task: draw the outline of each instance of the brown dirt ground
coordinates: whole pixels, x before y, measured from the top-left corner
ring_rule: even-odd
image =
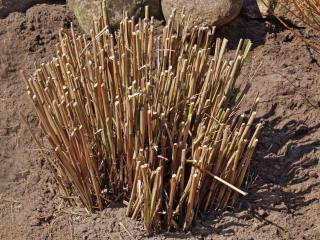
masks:
[[[319,80],[320,58],[287,31],[280,31],[279,25],[269,22],[241,18],[219,32],[221,36],[231,37],[231,48],[238,37],[249,37],[254,40],[255,46],[243,71],[240,82],[244,82],[251,78],[252,85],[242,109],[246,110],[255,95],[259,93],[261,100],[258,111],[259,118],[266,123],[259,145],[252,163],[248,180],[248,196],[241,199],[238,206],[218,214],[211,214],[206,219],[195,223],[192,233],[163,233],[154,237],[154,239],[178,238],[211,239],[320,239],[320,179],[319,175],[320,139],[320,85]],[[30,75],[39,64],[50,59],[54,53],[54,46],[58,40],[58,32],[60,28],[69,28],[74,18],[65,5],[49,5],[43,4],[32,7],[25,13],[13,13],[4,19],[0,19],[0,239],[146,239],[141,223],[125,218],[125,208],[116,205],[98,213],[86,217],[77,209],[69,209],[58,196],[57,189],[46,160],[49,156],[39,152],[30,135],[19,119],[19,111],[24,113],[39,137],[43,137],[38,127],[38,122],[33,112],[20,77],[21,70]],[[312,33],[307,31],[308,38],[315,38]]]

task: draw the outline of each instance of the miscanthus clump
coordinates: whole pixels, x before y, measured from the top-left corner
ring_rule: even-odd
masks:
[[[246,176],[251,158],[257,143],[261,124],[253,127],[257,100],[253,100],[252,110],[248,115],[238,114],[238,106],[244,95],[238,93],[235,84],[251,45],[249,40],[240,41],[232,59],[224,59],[228,40],[214,39],[214,28],[200,27],[189,29],[188,20],[184,15],[178,16],[174,13],[160,34],[156,35],[153,19],[148,17],[148,9],[146,9],[146,17],[137,21],[124,17],[119,30],[113,35],[108,29],[108,19],[105,10],[100,20],[93,25],[90,42],[83,36],[75,36],[74,31],[60,34],[60,42],[57,46],[57,56],[50,62],[42,64],[30,79],[25,79],[28,94],[31,98],[40,121],[40,125],[56,155],[56,159],[50,160],[56,179],[60,186],[63,197],[72,205],[81,205],[90,212],[104,208],[112,201],[123,201],[127,206],[127,213],[129,217],[141,219],[148,232],[158,229],[189,229],[192,222],[200,212],[205,213],[213,209],[223,208],[235,203],[239,194],[247,194],[240,189]],[[38,139],[39,146],[43,147]]]

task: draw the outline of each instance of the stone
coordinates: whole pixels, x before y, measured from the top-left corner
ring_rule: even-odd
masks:
[[[315,171],[310,171],[308,175],[311,177],[316,178],[320,177],[319,176],[319,174]]]
[[[137,17],[142,16],[144,7],[147,5],[149,5],[150,15],[157,17],[161,16],[161,5],[160,0],[123,0],[119,1],[111,0],[106,0],[107,9],[108,11],[109,21],[111,29],[117,28],[123,16],[123,12],[127,11],[129,16],[135,16]],[[101,4],[103,0],[68,0],[68,4],[69,8],[73,11],[79,23],[79,24],[88,35],[92,26],[93,21],[99,19],[101,12]]]
[[[266,210],[262,209],[260,209],[256,212],[258,212],[259,216],[264,218],[268,216],[269,215]]]
[[[174,1],[170,0],[162,0],[162,8],[163,14],[166,20],[168,20],[173,10],[176,9],[178,13],[182,12],[183,8],[185,9],[185,13],[190,15],[190,27],[197,26],[215,26],[219,27],[231,21],[238,16],[243,5],[243,0],[196,0],[198,1],[190,0],[178,0]]]
[[[30,7],[38,3],[42,3],[46,1],[44,0],[0,0],[0,18],[4,18],[10,14],[11,12],[20,11],[25,11]]]

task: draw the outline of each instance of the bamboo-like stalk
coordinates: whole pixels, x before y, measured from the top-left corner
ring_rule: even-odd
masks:
[[[109,201],[123,200],[127,201],[127,216],[134,218],[141,218],[148,233],[158,229],[189,229],[198,211],[207,212],[211,209],[220,208],[234,204],[239,194],[246,195],[240,188],[245,177],[253,154],[262,125],[258,124],[253,134],[256,103],[255,98],[250,116],[238,115],[238,100],[235,94],[235,83],[251,45],[249,40],[241,40],[232,62],[224,58],[224,54],[227,50],[227,40],[216,39],[214,50],[211,48],[214,30],[206,27],[194,28],[190,31],[184,15],[179,17],[174,13],[160,36],[155,36],[153,18],[149,19],[146,10],[146,18],[137,22],[126,17],[121,22],[119,31],[112,35],[108,29],[107,11],[103,11],[103,16],[93,27],[90,44],[82,37],[76,37],[72,27],[71,34],[60,33],[60,43],[57,47],[57,56],[51,62],[42,65],[30,79],[24,79],[28,94],[31,98],[42,127],[57,158],[53,163],[57,179],[72,205],[80,204],[90,211],[104,208]],[[72,195],[78,196],[78,202]],[[215,53],[210,55],[211,49]]]

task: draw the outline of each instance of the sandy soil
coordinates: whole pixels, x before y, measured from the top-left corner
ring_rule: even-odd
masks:
[[[248,97],[241,109],[246,110],[254,97],[259,93],[261,100],[258,111],[259,117],[265,124],[259,145],[253,160],[248,181],[248,196],[241,199],[237,207],[220,213],[207,216],[206,221],[195,222],[192,233],[162,233],[153,239],[177,238],[214,239],[320,239],[320,179],[319,175],[320,139],[320,78],[320,58],[297,39],[274,23],[241,18],[219,32],[219,35],[231,38],[231,49],[238,37],[248,37],[253,39],[255,46],[243,71],[240,83],[251,78],[252,85],[248,93]],[[141,224],[125,217],[125,209],[120,205],[114,205],[100,213],[86,216],[78,209],[71,209],[60,199],[46,159],[52,156],[39,152],[30,135],[19,119],[19,111],[23,112],[40,138],[44,137],[39,129],[37,120],[21,80],[20,70],[31,75],[35,67],[51,58],[55,51],[54,46],[58,40],[58,32],[60,28],[68,29],[74,18],[65,5],[43,5],[32,6],[26,13],[13,13],[4,19],[0,19],[0,239],[141,239],[146,238]],[[315,38],[312,33],[307,31],[308,38]]]

